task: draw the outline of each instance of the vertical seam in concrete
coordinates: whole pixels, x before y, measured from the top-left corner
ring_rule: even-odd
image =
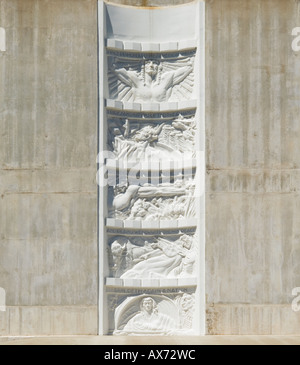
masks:
[[[100,149],[100,113],[99,106],[100,94],[99,90],[100,86],[99,81],[100,81],[99,66],[99,41],[100,37],[99,30],[99,1],[97,1],[96,9],[97,13],[97,162],[96,160],[97,166],[97,175],[99,170],[99,161],[98,156]],[[100,265],[100,249],[99,245],[100,239],[100,234],[99,225],[100,219],[99,214],[100,204],[99,197],[100,193],[99,184],[97,184],[97,276],[97,288],[98,292],[97,299],[97,335],[100,331],[100,318],[99,314],[100,302],[100,269],[99,271]]]

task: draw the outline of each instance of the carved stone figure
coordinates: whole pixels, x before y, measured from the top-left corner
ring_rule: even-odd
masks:
[[[194,216],[194,198],[190,196],[176,196],[173,198],[153,198],[152,200],[142,199],[138,199],[133,205],[130,214],[127,219],[134,220],[169,220],[185,218]]]
[[[146,297],[141,300],[140,305],[140,311],[133,316],[124,326],[123,330],[119,331],[115,331],[114,334],[141,335],[151,334],[155,334],[168,335],[171,331],[175,329],[176,325],[173,319],[169,316],[165,314],[159,312],[156,301],[151,297]]]
[[[113,143],[113,149],[116,155],[120,159],[125,158],[128,160],[138,160],[145,157],[147,155],[156,154],[155,146],[154,142],[158,141],[158,136],[162,129],[165,124],[162,124],[155,127],[148,125],[143,127],[132,135],[131,138],[124,138],[124,136],[115,136]]]
[[[113,202],[112,204],[114,209],[117,210],[122,210],[128,207],[133,200],[137,193],[140,187],[136,185],[129,185],[125,193],[118,194],[113,200]]]
[[[114,277],[120,277],[124,272],[132,267],[136,264],[144,259],[144,255],[152,250],[151,244],[146,240],[142,242],[136,242],[139,240],[135,238],[135,243],[131,242],[127,237],[118,236],[120,237],[115,237],[113,241],[110,246],[112,256],[113,264],[112,271]]]
[[[173,184],[145,185],[147,186],[129,185],[125,191],[120,193],[118,187],[115,188],[116,194],[112,201],[112,205],[109,209],[109,216],[119,219],[142,220],[168,220],[192,217],[195,215],[194,187],[194,182],[191,178],[184,180],[178,180]]]
[[[174,159],[182,157],[182,154],[193,150],[195,141],[195,118],[190,118],[186,119],[181,116],[170,122],[164,122],[160,124],[139,124],[130,122],[127,119],[124,124],[120,123],[111,133],[109,144],[118,159],[136,160],[137,161],[148,158],[157,159]]]
[[[177,298],[179,310],[180,326],[181,329],[188,329],[188,330],[192,329],[193,321],[194,308],[195,300],[194,293],[192,294],[183,293],[182,295]]]
[[[114,75],[120,83],[117,83],[111,76],[111,97],[124,101],[143,102],[165,102],[171,100],[185,100],[189,98],[193,90],[193,79],[190,78],[185,84],[180,97],[171,97],[175,86],[180,84],[193,72],[193,58],[178,60],[174,62],[161,62],[157,60],[145,60],[138,70],[137,65],[124,64],[123,60],[116,59],[111,62],[109,70],[112,76]],[[123,63],[121,67],[118,65]]]
[[[114,265],[112,269],[113,272],[115,277],[119,277],[122,273],[124,269],[125,267],[126,269],[125,255],[126,243],[121,243],[117,240],[111,244],[111,251]]]
[[[174,242],[161,237],[157,238],[156,241],[151,244],[151,250],[140,256],[138,262],[135,263],[131,269],[125,271],[121,276],[121,278],[157,278],[180,277],[189,277],[193,276],[195,267],[194,268],[196,254],[193,245],[193,236],[184,235]]]

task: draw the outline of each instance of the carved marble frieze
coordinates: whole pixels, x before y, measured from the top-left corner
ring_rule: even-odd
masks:
[[[195,199],[194,197],[195,183],[193,179],[181,179],[172,184],[166,183],[154,185],[146,184],[142,186],[136,185],[109,187],[108,204],[109,209],[108,214],[109,218],[136,220],[167,220],[178,219],[195,216]]]
[[[178,117],[170,120],[168,119],[164,121],[158,120],[150,122],[145,122],[142,118],[139,122],[128,119],[110,119],[108,125],[108,145],[110,149],[115,155],[116,159],[125,159],[129,161],[138,161],[148,159],[162,160],[165,159],[180,159],[184,153],[186,158],[193,158],[195,149],[195,142],[196,124],[195,117],[184,118],[181,114]]]
[[[111,236],[108,246],[111,276],[121,278],[144,279],[176,278],[189,277],[194,277],[196,273],[197,243],[197,239],[195,235],[189,234],[183,234],[174,236],[165,236],[163,235],[146,237],[142,236],[131,237],[125,236]]]
[[[161,102],[185,100],[191,99],[194,93],[194,57],[184,57],[176,59],[145,59],[142,54],[139,60],[132,60],[115,56],[109,56],[108,80],[109,84],[109,97],[116,100],[132,102]]]
[[[202,190],[204,175],[199,167],[204,151],[204,81],[204,39],[203,35],[204,15],[204,3],[197,0],[186,6],[152,8],[114,6],[99,0],[99,170],[103,174],[99,177],[99,326],[101,333],[117,335],[191,335],[199,333],[199,313],[197,293],[204,304],[204,281],[200,284],[199,274],[203,268],[204,252],[200,247],[204,239]]]
[[[193,321],[195,305],[195,296],[193,292],[187,293],[178,291],[175,295],[155,294],[144,294],[136,296],[131,296],[122,301],[114,310],[114,327],[113,334],[118,335],[131,335],[135,336],[152,335],[193,335]]]

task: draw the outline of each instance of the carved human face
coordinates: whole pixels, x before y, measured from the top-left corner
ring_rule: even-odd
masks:
[[[158,63],[154,61],[150,60],[145,63],[145,73],[153,77],[157,75],[158,71]]]
[[[116,256],[120,256],[122,253],[122,247],[119,243],[115,241],[111,246],[111,250],[113,255]]]
[[[183,310],[187,310],[191,308],[193,305],[193,300],[192,296],[185,294],[184,294],[182,298],[182,306]]]
[[[182,236],[180,240],[181,240],[182,247],[187,248],[185,249],[190,249],[192,244],[192,243],[189,237],[185,235],[183,236]]]
[[[151,313],[153,309],[153,302],[151,298],[147,298],[143,300],[142,307],[147,313]]]
[[[191,248],[191,243],[192,242],[187,241],[183,242],[183,246],[184,248],[189,249]]]

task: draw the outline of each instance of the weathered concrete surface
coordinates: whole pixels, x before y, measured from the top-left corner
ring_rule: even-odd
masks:
[[[0,286],[6,289],[8,310],[0,313],[0,335],[72,334],[97,334],[97,187],[95,182],[97,143],[97,0],[0,0],[0,26],[6,29],[7,51],[0,54]],[[300,53],[294,53],[291,48],[293,27],[300,26],[300,2],[292,0],[207,0],[206,5],[206,154],[207,159],[206,198],[206,257],[207,329],[209,334],[299,334],[299,313],[291,310],[292,288],[300,285],[300,214],[300,142],[300,102]],[[141,6],[175,5],[186,1],[114,0],[110,2]]]
[[[221,335],[226,335],[234,333],[236,335],[262,335],[299,335],[299,331],[300,319],[299,312],[295,312],[291,310],[290,304],[283,305],[265,304],[257,305],[253,304],[249,305],[241,304],[216,304],[207,306],[207,331],[212,335],[216,334]]]
[[[0,312],[0,336],[36,336],[37,334],[42,336],[51,335],[79,335],[83,332],[87,335],[92,335],[97,333],[97,312],[97,306],[49,306],[43,305],[45,306],[11,306],[7,307],[6,312]]]
[[[0,286],[6,290],[7,312],[0,312],[0,334],[18,335],[55,334],[97,334],[97,194],[96,175],[97,135],[97,4],[95,0],[0,0],[0,26],[6,29],[6,52],[0,54],[0,131]]]
[[[300,92],[300,55],[291,50],[291,30],[300,24],[300,2],[292,0],[215,0],[206,2],[206,144],[207,169],[206,188],[206,286],[208,309],[207,329],[210,334],[284,334],[299,333],[300,314],[291,310],[292,289],[300,285],[300,246],[299,241],[300,205],[299,184],[300,150],[299,98]]]

